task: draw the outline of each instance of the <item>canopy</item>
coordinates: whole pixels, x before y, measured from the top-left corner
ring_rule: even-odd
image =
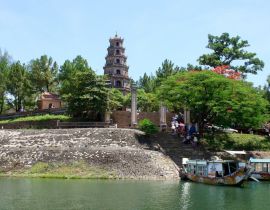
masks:
[[[270,163],[270,158],[264,159],[250,158],[249,162],[250,160],[250,163]]]

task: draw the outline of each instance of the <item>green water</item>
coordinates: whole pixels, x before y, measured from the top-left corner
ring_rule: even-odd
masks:
[[[11,178],[0,178],[0,210],[22,209],[29,210],[88,209],[100,210],[111,209],[115,210],[128,209],[136,210],[143,209],[158,209],[162,210],[166,209],[170,210],[177,209],[192,209],[197,210],[204,209],[208,210],[215,209],[243,210],[252,209],[257,210],[270,209],[270,182],[258,183],[250,182],[244,188],[212,186],[188,182],[146,181],[126,181],[104,180],[72,180],[50,179],[33,179]]]

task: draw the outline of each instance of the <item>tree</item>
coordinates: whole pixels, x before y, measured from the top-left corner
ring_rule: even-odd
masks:
[[[263,61],[256,57],[256,53],[252,53],[245,50],[245,48],[250,46],[247,40],[241,40],[241,36],[231,37],[228,33],[224,33],[220,36],[215,36],[208,34],[208,43],[207,48],[215,52],[209,54],[205,54],[199,57],[198,61],[199,61],[200,65],[204,65],[209,66],[214,68],[218,66],[226,65],[229,66],[236,71],[244,73],[244,74],[249,73],[256,74],[258,71],[263,69],[264,65]]]
[[[265,85],[263,89],[264,91],[264,96],[270,103],[270,74],[267,78],[267,85]]]
[[[64,63],[60,68],[58,79],[60,83],[60,92],[62,99],[67,103],[68,111],[73,117],[89,118],[92,120],[100,120],[100,116],[107,110],[111,107],[113,109],[119,105],[115,102],[114,98],[118,97],[115,91],[110,91],[106,86],[106,78],[97,76],[88,64],[87,60],[81,56],[77,56],[76,58],[71,61],[67,60]],[[112,99],[109,102],[109,97]]]
[[[153,93],[147,93],[143,90],[145,89],[137,89],[137,106],[138,110],[142,111],[143,112],[149,112],[158,111],[159,109],[159,102],[156,95]],[[131,102],[131,95],[129,92],[129,94],[125,96],[125,104],[126,106],[130,106]]]
[[[235,79],[237,80],[241,79],[241,74],[240,72],[236,72],[236,71],[232,69],[231,70],[229,66],[218,66],[213,69],[211,70],[214,72],[218,74],[220,74],[226,77],[231,79]]]
[[[106,110],[108,105],[108,88],[106,87],[105,80],[101,77],[96,76],[93,71],[88,71],[86,72],[76,72],[74,76],[70,80],[69,92],[64,95],[64,98],[67,103],[68,107],[68,112],[74,117],[88,118],[95,120],[101,120],[102,116]]]
[[[65,99],[65,95],[69,93],[73,86],[72,82],[75,75],[79,72],[92,72],[92,70],[89,66],[87,60],[81,57],[82,56],[77,56],[73,61],[67,60],[64,63],[60,68],[58,78],[58,80],[60,84],[60,93]]]
[[[180,69],[177,65],[176,67],[173,62],[167,59],[165,59],[161,66],[161,67],[158,68],[156,72],[156,86],[159,86],[163,80],[167,78],[167,77],[175,74],[180,71]]]
[[[115,88],[110,88],[108,91],[108,105],[107,109],[108,111],[112,111],[117,110],[123,107],[124,103],[124,99],[125,100],[123,95],[122,92]]]
[[[5,98],[7,90],[7,75],[9,68],[9,66],[11,62],[11,58],[8,54],[7,52],[6,52],[2,54],[1,49],[0,52],[0,86],[0,115],[3,112],[5,103]]]
[[[138,87],[138,88],[143,89],[145,89],[143,90],[147,93],[153,92],[155,88],[155,77],[151,75],[152,76],[148,76],[145,72],[143,76],[144,77],[140,77],[137,83]]]
[[[13,104],[16,111],[19,111],[24,108],[26,102],[26,98],[29,94],[30,81],[29,81],[28,77],[28,73],[26,69],[25,65],[23,65],[18,61],[15,63],[11,64],[10,69],[9,73],[8,71],[7,91],[14,97]]]
[[[30,76],[33,88],[40,93],[44,91],[52,92],[56,92],[58,83],[57,80],[58,66],[56,62],[53,61],[52,57],[48,57],[47,55],[42,55],[41,57],[31,61],[29,66],[30,72]]]
[[[199,124],[201,130],[206,122],[218,125],[240,127],[240,128],[259,127],[266,119],[267,107],[268,103],[256,89],[252,87],[252,85],[246,82],[230,79],[210,71],[190,71],[192,72],[179,73],[170,77],[163,82],[159,90],[159,99],[164,102],[171,109],[177,108],[178,110],[181,108],[187,108],[191,110],[193,114],[193,120]]]

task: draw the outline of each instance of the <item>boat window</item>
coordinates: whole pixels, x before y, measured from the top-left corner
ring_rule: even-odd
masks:
[[[203,176],[207,176],[207,167],[203,165],[198,165],[197,168],[197,175]]]
[[[262,171],[262,163],[256,163],[255,166],[255,170],[259,172],[260,171]]]
[[[237,169],[237,165],[236,162],[230,162],[229,165],[230,173],[234,173]]]
[[[223,166],[223,175],[225,176],[230,174],[229,167],[228,163],[224,163],[222,164]]]
[[[264,172],[268,172],[268,167],[267,166],[268,164],[267,163],[263,163],[262,166],[262,171]]]
[[[188,165],[188,170],[187,168],[188,172],[188,173],[193,174],[197,173],[196,172],[195,167],[195,165]]]

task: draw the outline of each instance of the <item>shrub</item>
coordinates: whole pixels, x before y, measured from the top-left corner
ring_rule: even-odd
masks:
[[[144,119],[140,121],[139,122],[139,129],[143,131],[148,135],[154,134],[158,132],[158,128],[157,127],[153,122],[148,119]]]
[[[203,140],[204,144],[204,146],[212,150],[221,150],[225,149],[234,150],[269,150],[270,148],[270,143],[269,138],[262,136],[255,135],[249,134],[238,134],[234,133],[230,134],[227,134],[223,133],[225,134],[205,135],[205,136]]]
[[[49,168],[49,164],[44,162],[36,162],[38,163],[34,164],[30,170],[30,173],[34,174],[37,173],[45,173]]]

